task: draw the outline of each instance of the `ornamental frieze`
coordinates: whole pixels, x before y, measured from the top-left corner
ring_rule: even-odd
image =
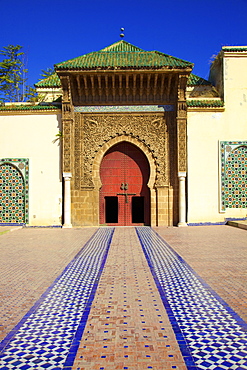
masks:
[[[156,166],[156,184],[160,186],[167,185],[167,170],[166,163],[168,163],[167,148],[167,127],[164,114],[155,113],[137,114],[85,114],[75,113],[74,160],[75,189],[87,188],[93,188],[92,169],[93,161],[98,151],[105,143],[118,136],[126,135],[134,138],[141,142],[148,147],[153,156]]]

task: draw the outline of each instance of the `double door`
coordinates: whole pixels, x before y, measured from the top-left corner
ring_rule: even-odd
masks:
[[[100,174],[102,185],[100,192],[100,224],[125,226],[130,225],[139,225],[150,224],[150,198],[149,191],[147,184],[149,177],[149,165],[146,157],[143,152],[133,145],[127,142],[123,142],[112,147],[105,155],[101,163]]]

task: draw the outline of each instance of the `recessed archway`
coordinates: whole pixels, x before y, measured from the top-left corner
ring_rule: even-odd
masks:
[[[102,184],[100,191],[99,203],[100,217],[100,224],[117,225],[121,226],[134,225],[150,225],[150,191],[147,185],[150,175],[150,167],[147,159],[143,152],[136,146],[123,140],[109,149],[105,154],[102,160],[100,168],[100,176]]]
[[[101,164],[106,154],[112,150],[114,151],[114,146],[121,143],[129,144],[142,160],[144,164],[145,161],[146,170],[139,170],[148,173],[144,179],[146,189],[146,193],[145,197],[140,191],[133,191],[136,195],[131,195],[131,200],[129,195],[119,195],[118,198],[122,198],[121,202],[129,202],[127,203],[131,208],[131,213],[129,213],[129,224],[147,224],[156,225],[156,196],[154,186],[156,171],[156,166],[152,154],[144,144],[135,138],[125,135],[121,135],[111,140],[104,145],[97,154],[94,159],[93,168],[93,176],[95,187],[98,191],[98,200],[99,208],[98,215],[100,224],[106,224],[106,210],[104,208],[100,216],[100,192],[103,185],[102,180],[100,177],[100,172]],[[116,205],[116,198],[111,198],[111,194],[105,195],[103,196],[108,197],[106,201],[104,198],[104,207],[108,207],[113,210],[115,209],[115,218],[116,216],[116,208],[118,211],[119,204]],[[126,182],[122,181],[118,185],[119,188],[117,193],[133,193],[128,189],[124,189],[125,183]],[[145,212],[144,219],[142,216],[144,211]],[[135,164],[138,168],[138,163]],[[113,212],[113,218],[114,216],[114,210]],[[120,216],[120,222],[121,220],[121,214]],[[114,221],[113,224],[117,224]],[[121,184],[123,189],[121,189]]]

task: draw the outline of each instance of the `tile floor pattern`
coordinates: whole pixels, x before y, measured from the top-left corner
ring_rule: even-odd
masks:
[[[115,228],[115,230],[106,263],[100,281],[73,367],[72,370],[113,370],[117,369],[140,370],[150,369],[157,370],[183,370],[187,369],[163,304],[144,255],[136,233],[133,227]]]
[[[48,369],[57,370],[62,369],[66,363],[71,363],[71,357],[74,358],[79,342],[89,311],[93,296],[95,293],[98,282],[108,251],[113,232],[113,228],[101,228],[94,235],[85,245],[56,281],[29,313],[20,323],[14,332],[7,336],[1,344],[2,353],[0,357],[0,370],[19,369],[23,370],[32,369]]]
[[[247,235],[246,230],[241,230],[237,228],[222,225],[220,226],[193,226],[181,228],[168,228],[160,227],[154,228],[158,233],[190,266],[236,313],[247,323]]]
[[[9,332],[18,324],[23,317],[34,305],[37,301],[52,284],[81,249],[84,244],[89,240],[98,228],[94,227],[79,229],[43,228],[21,228],[15,227],[13,232],[7,232],[0,236],[0,342],[4,339]],[[13,230],[13,227],[0,226],[0,235],[4,231]]]
[[[15,369],[87,370],[120,369],[142,370],[146,369],[165,370],[175,369],[180,370],[211,369],[215,370],[232,369],[239,370],[247,369],[247,327],[236,314],[217,297],[181,258],[152,229],[145,227],[137,228],[143,249],[142,251],[134,228],[116,228],[106,264],[103,268],[113,230],[109,228],[102,228],[89,241],[42,298],[19,324],[14,337],[12,332],[1,345],[8,344],[0,359],[0,370]],[[101,271],[102,273],[93,305],[92,301]],[[147,262],[148,261],[159,291],[156,287]],[[92,308],[87,321],[90,303]],[[79,340],[84,329],[84,335]]]
[[[178,340],[179,341],[184,338],[191,353],[198,369],[226,370],[231,369],[240,370],[247,369],[247,326],[240,317],[231,310],[193,271],[185,262],[182,258],[175,253],[163,239],[150,228],[145,227],[136,229],[150,267],[152,271]]]

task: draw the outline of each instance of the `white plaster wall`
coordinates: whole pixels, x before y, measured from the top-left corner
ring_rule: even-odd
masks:
[[[227,218],[233,217],[237,218],[247,217],[247,209],[226,208],[226,212],[220,212],[219,201],[220,203],[220,190],[219,171],[220,167],[219,154],[219,141],[247,141],[247,110],[244,116],[239,116],[238,120],[233,121],[228,118],[232,113],[224,112],[188,112],[188,119],[188,185],[188,222],[220,222]]]
[[[223,63],[223,72],[225,108],[225,112],[188,112],[188,201],[188,222],[222,222],[226,218],[238,218],[247,217],[247,209],[227,208],[225,212],[220,212],[220,191],[219,170],[220,166],[219,153],[219,141],[247,141],[247,75],[245,72],[247,69],[247,55],[226,54]]]
[[[247,52],[245,56],[239,57],[233,56],[226,56],[223,60],[224,84],[224,97],[227,114],[226,119],[228,123],[233,122],[238,124],[242,121],[244,116],[246,116],[247,108],[247,75],[246,71],[247,67]],[[247,122],[247,120],[245,120],[245,125]]]
[[[28,158],[30,167],[29,174],[29,225],[61,225],[62,205],[62,186],[60,156],[60,147],[57,142],[53,143],[57,133],[61,130],[61,117],[57,114],[29,114],[25,115],[0,115],[0,158]]]

